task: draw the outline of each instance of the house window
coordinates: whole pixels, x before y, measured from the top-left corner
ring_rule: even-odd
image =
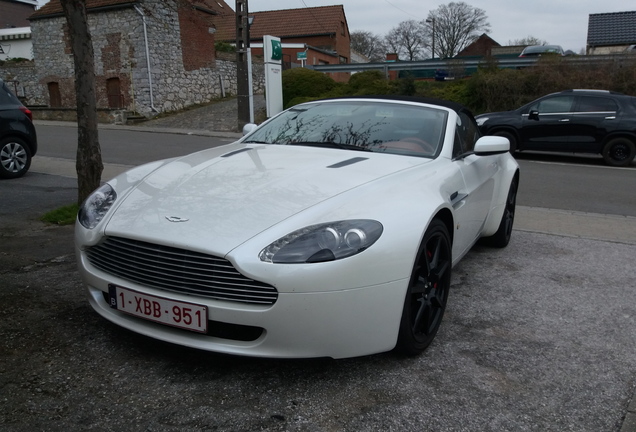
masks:
[[[108,101],[108,105],[110,109],[122,108],[123,103],[122,98],[119,78],[109,78],[106,82]]]
[[[339,56],[339,60],[340,64],[346,64],[348,63],[348,59],[347,58],[343,56]]]
[[[61,97],[61,93],[59,87],[59,83],[55,82],[50,82],[47,84],[49,95],[49,106],[52,108],[59,108],[62,106]]]

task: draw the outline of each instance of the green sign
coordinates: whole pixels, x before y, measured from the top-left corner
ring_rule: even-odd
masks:
[[[307,58],[307,53],[305,52],[297,52],[297,60],[306,60]]]
[[[281,60],[283,56],[281,41],[271,40],[272,46],[272,52],[271,59],[274,60]]]

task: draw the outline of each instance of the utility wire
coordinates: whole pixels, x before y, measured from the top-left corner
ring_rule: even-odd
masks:
[[[301,1],[306,8],[307,8],[309,12],[317,23],[318,23],[323,30],[328,33],[329,31],[329,30],[325,28],[322,22],[318,20],[316,16],[313,13],[310,7],[306,4],[305,0],[301,0]]]
[[[384,0],[386,3],[398,10],[406,14],[411,17],[413,17],[413,13],[409,12],[406,11],[395,5],[389,1],[388,0]]]

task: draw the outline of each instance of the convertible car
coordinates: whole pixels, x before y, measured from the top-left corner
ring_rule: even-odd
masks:
[[[101,316],[121,326],[150,337],[198,349],[238,355],[283,358],[333,357],[343,358],[395,350],[413,356],[428,348],[440,326],[448,299],[452,267],[480,240],[495,247],[506,247],[511,237],[520,168],[510,154],[507,138],[481,135],[472,114],[461,105],[429,99],[384,97],[323,100],[294,106],[259,126],[246,125],[243,138],[234,143],[169,160],[139,166],[111,180],[94,192],[81,206],[75,233],[78,266],[87,286],[90,304]]]

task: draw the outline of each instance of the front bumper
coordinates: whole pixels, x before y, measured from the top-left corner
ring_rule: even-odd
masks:
[[[388,351],[395,347],[408,279],[353,289],[332,289],[320,292],[280,292],[275,305],[256,305],[196,297],[149,288],[111,276],[91,267],[80,252],[78,258],[79,269],[88,287],[88,296],[91,306],[103,317],[116,324],[133,331],[153,338],[189,347],[226,354],[278,358],[300,358],[323,357],[342,358],[359,356]],[[208,308],[209,334],[201,334],[171,327],[126,314],[110,307],[103,293],[108,293],[108,284],[113,284],[151,295],[187,302],[202,304]],[[219,336],[216,328],[228,326],[261,329],[253,340],[242,340]],[[311,281],[313,286],[319,285],[320,281]]]

